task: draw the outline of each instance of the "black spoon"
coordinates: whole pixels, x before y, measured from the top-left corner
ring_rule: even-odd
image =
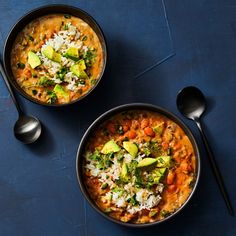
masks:
[[[233,209],[228,196],[223,180],[216,162],[212,151],[203,130],[200,118],[206,108],[206,102],[205,98],[203,94],[198,88],[190,86],[191,87],[186,87],[178,93],[177,100],[177,106],[179,110],[183,115],[189,119],[193,120],[197,124],[206,148],[211,166],[212,169],[220,190],[223,197],[226,205],[230,214],[234,215]]]
[[[20,106],[18,101],[17,100],[5,74],[5,72],[2,66],[1,61],[0,63],[0,71],[7,87],[14,103],[17,109],[19,116],[19,117],[17,121],[14,126],[14,134],[17,139],[26,144],[32,143],[36,141],[39,137],[41,133],[41,124],[39,120],[37,118],[30,116],[25,115]]]

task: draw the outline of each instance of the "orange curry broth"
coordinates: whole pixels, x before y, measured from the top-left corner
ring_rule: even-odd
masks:
[[[121,146],[123,140],[127,137],[131,142],[138,143],[152,141],[160,143],[164,151],[171,147],[172,151],[171,156],[174,162],[174,166],[167,171],[163,182],[165,187],[161,195],[162,199],[158,205],[151,209],[157,211],[156,215],[150,218],[149,214],[150,210],[144,209],[134,214],[131,214],[124,209],[116,207],[115,205],[101,200],[101,196],[106,194],[107,189],[101,189],[102,184],[97,177],[91,176],[90,171],[86,169],[84,174],[86,186],[91,197],[102,211],[107,212],[108,208],[112,207],[113,211],[107,214],[111,217],[124,222],[137,223],[148,223],[158,221],[166,217],[176,211],[188,198],[192,190],[192,186],[195,182],[196,163],[196,159],[193,147],[189,139],[182,129],[174,122],[163,115],[153,112],[141,110],[143,111],[134,111],[121,113],[114,116],[99,127],[94,133],[90,139],[86,148],[86,151],[92,152],[96,149],[101,150],[104,144],[108,141],[112,139],[115,141]],[[157,135],[153,130],[154,127],[162,122],[164,122],[164,129],[162,135]],[[117,125],[122,126],[123,128],[124,134],[119,134],[116,129]]]
[[[44,69],[42,65],[33,69],[30,66],[27,61],[27,53],[30,51],[40,51],[40,49],[45,42],[61,29],[62,23],[65,24],[71,22],[73,26],[77,27],[81,34],[87,36],[86,41],[82,42],[89,48],[93,47],[96,52],[95,61],[89,70],[91,76],[84,86],[77,92],[71,91],[66,89],[64,83],[60,84],[69,94],[69,100],[66,100],[61,97],[57,100],[56,104],[62,104],[76,100],[87,93],[95,84],[101,73],[103,66],[103,53],[101,44],[96,34],[88,24],[79,18],[72,16],[68,19],[61,14],[50,14],[52,15],[47,15],[34,20],[25,27],[18,35],[13,45],[11,53],[11,66],[14,77],[21,88],[29,95],[35,99],[47,104],[48,96],[46,91],[53,89],[53,86],[43,87],[38,85],[40,74]],[[17,62],[25,63],[25,68],[23,69],[17,68]],[[31,92],[35,89],[37,90],[37,95]],[[31,36],[34,41],[30,40],[29,36]]]

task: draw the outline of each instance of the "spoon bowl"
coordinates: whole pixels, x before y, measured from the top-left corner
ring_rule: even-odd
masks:
[[[26,144],[29,144],[35,142],[39,137],[41,133],[41,129],[42,130],[40,121],[36,118],[32,116],[21,115],[14,125],[14,134],[17,139]]]
[[[183,115],[189,119],[196,120],[196,119],[201,117],[206,108],[206,102],[205,98],[203,94],[198,88],[191,86],[185,88],[178,93],[177,100],[177,106],[179,110]]]

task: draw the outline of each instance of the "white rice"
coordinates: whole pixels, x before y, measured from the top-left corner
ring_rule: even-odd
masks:
[[[69,48],[74,47],[81,51],[86,52],[88,51],[88,47],[84,45],[83,46],[83,41],[82,41],[78,38],[82,35],[81,34],[77,28],[70,23],[67,24],[68,30],[62,30],[57,33],[53,34],[53,38],[48,39],[42,46],[40,51],[36,53],[39,57],[45,69],[45,71],[41,73],[42,77],[44,75],[50,75],[49,79],[53,80],[56,84],[60,84],[62,82],[61,80],[56,78],[56,75],[59,70],[60,72],[61,66],[69,67],[68,68],[72,66],[75,62],[72,60],[63,56]],[[68,83],[66,87],[67,87],[68,90],[75,91],[84,86],[77,83],[76,83],[79,79],[78,77],[71,72],[68,72],[65,76],[64,81]],[[58,63],[51,60],[44,56],[42,52],[47,46],[51,46],[57,52],[61,54],[61,64]]]

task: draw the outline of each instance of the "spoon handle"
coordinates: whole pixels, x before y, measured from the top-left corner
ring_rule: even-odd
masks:
[[[1,73],[5,83],[11,96],[14,103],[16,107],[19,114],[19,116],[23,114],[23,112],[17,100],[13,90],[12,89],[10,85],[4,70],[1,61],[0,64],[0,71]]]
[[[205,134],[202,128],[202,125],[200,120],[199,119],[195,119],[197,125],[200,131],[202,137],[208,154],[208,158],[215,177],[224,200],[229,212],[233,217],[234,213],[229,197],[221,174],[216,162],[211,148],[209,144]]]

